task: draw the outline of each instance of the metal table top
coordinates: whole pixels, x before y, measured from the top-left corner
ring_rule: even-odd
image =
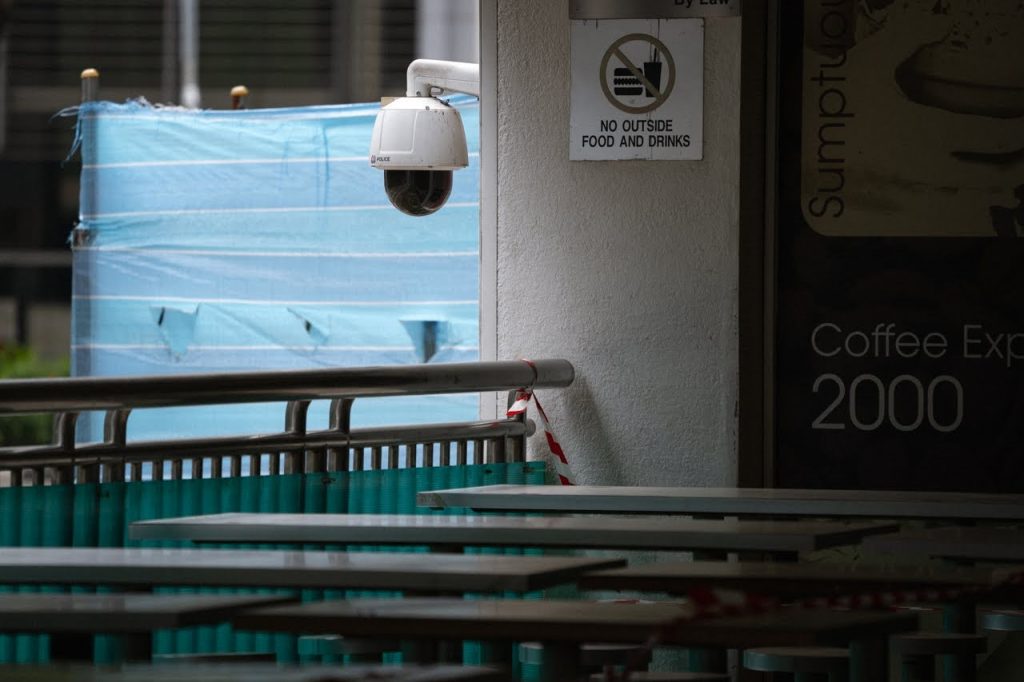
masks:
[[[352,634],[409,639],[517,641],[538,640],[545,645],[546,679],[574,679],[578,676],[579,642],[648,643],[655,635],[660,644],[700,647],[743,649],[754,646],[798,646],[849,643],[859,664],[851,666],[854,682],[883,680],[889,667],[885,655],[888,634],[915,629],[918,620],[914,614],[859,611],[803,610],[738,617],[686,620],[688,605],[677,603],[629,603],[547,600],[464,600],[424,599],[331,601],[251,610],[233,619],[235,628],[263,631]]]
[[[454,665],[426,665],[376,666],[364,665],[287,667],[274,664],[206,664],[170,665],[128,664],[117,670],[83,666],[0,666],[0,678],[6,682],[358,682],[510,682],[511,678],[507,673],[483,667]]]
[[[10,632],[29,632],[140,633],[146,633],[157,629],[186,627],[224,622],[231,616],[247,608],[272,604],[292,599],[287,597],[268,595],[152,594],[65,594],[43,593],[0,593],[0,630]]]
[[[1008,528],[964,527],[943,527],[880,535],[867,547],[872,551],[939,557],[972,561],[1024,562],[1024,530]]]
[[[574,581],[585,570],[625,565],[621,558],[592,558],[404,553],[306,552],[200,549],[90,548],[4,548],[0,555],[0,584],[74,584],[78,585],[211,586],[395,590],[456,593],[502,591],[530,591]]]
[[[672,561],[593,571],[584,576],[579,584],[584,589],[615,589],[666,592],[670,594],[685,594],[691,589],[709,585],[783,598],[853,595],[874,592],[917,589],[963,588],[990,588],[1001,584],[1014,572],[1013,568],[995,570],[989,569],[910,566],[872,566],[822,563],[788,563],[697,561],[682,562]],[[1024,586],[1015,586],[1016,594],[1024,594]]]
[[[757,551],[795,553],[860,542],[865,536],[898,530],[897,523],[858,523],[779,521],[694,520],[668,517],[523,517],[459,515],[310,514],[230,513],[135,522],[129,530],[133,539],[260,543],[372,543],[376,544],[520,546],[637,549]]]
[[[775,489],[736,488],[614,486],[491,485],[485,486],[420,492],[417,499],[419,505],[432,508],[463,507],[486,510],[579,513],[702,514],[753,516],[854,517],[888,519],[900,518],[997,521],[1024,520],[1024,495],[941,492]]]
[[[569,600],[467,600],[443,598],[408,598],[389,600],[375,599],[313,602],[249,610],[233,618],[235,628],[263,631],[349,634],[430,639],[538,640],[546,642],[646,642],[656,628],[663,634],[663,644],[735,648],[763,645],[804,645],[845,642],[864,637],[877,637],[916,626],[915,615],[862,611],[799,611],[713,619],[683,620],[688,608],[683,603],[661,602],[628,603]]]

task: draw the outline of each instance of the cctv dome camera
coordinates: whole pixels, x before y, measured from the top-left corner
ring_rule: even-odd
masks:
[[[429,215],[442,207],[447,200],[452,188],[452,170],[385,170],[384,179],[386,193],[392,204],[402,212],[414,216]]]
[[[431,95],[435,92],[461,92],[479,96],[479,66],[472,63],[419,59],[412,62],[407,69],[406,97],[398,98],[384,105],[377,116],[372,134],[369,159],[371,166],[384,171],[386,193],[393,206],[410,215],[421,216],[433,213],[447,201],[452,185],[452,171],[468,166],[468,153],[463,124],[458,111]]]
[[[452,188],[452,171],[468,166],[468,153],[462,120],[457,110],[433,97],[406,97],[396,99],[382,108],[376,119],[371,139],[370,162],[372,166],[385,171],[385,188],[389,199],[394,206],[405,213],[415,216],[427,215],[439,209],[446,201]]]

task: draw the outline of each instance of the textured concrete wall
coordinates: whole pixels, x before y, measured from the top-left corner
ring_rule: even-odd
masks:
[[[699,162],[568,162],[569,98],[569,23],[566,1],[518,0],[498,3],[497,30],[498,119],[497,248],[498,269],[497,312],[498,358],[563,357],[575,363],[578,378],[571,390],[540,392],[581,484],[728,485],[736,480],[737,288],[740,19],[708,19],[705,32],[705,73],[704,160]]]

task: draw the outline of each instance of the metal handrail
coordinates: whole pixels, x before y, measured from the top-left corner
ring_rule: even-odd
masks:
[[[64,466],[70,465],[121,464],[194,457],[199,453],[201,457],[222,456],[238,454],[313,450],[319,448],[340,447],[355,448],[403,445],[409,443],[507,438],[516,438],[532,434],[532,423],[515,420],[502,420],[436,424],[407,425],[354,429],[348,433],[331,430],[313,431],[303,434],[272,434],[249,436],[230,436],[188,439],[137,441],[125,443],[97,443],[81,445],[71,451],[58,445],[25,446],[0,449],[0,468],[13,468]]]
[[[239,403],[458,393],[511,390],[518,388],[544,388],[565,387],[573,383],[574,367],[566,360],[553,359],[533,361],[508,361],[286,371],[214,373],[188,375],[7,380],[0,381],[0,414],[36,412],[62,412]]]
[[[221,456],[229,463],[228,476],[240,475],[240,458],[267,455],[274,457],[270,471],[321,471],[363,467],[364,450],[369,450],[371,467],[381,468],[386,454],[387,469],[399,466],[401,452],[407,466],[415,466],[419,454],[424,466],[433,466],[436,445],[438,463],[465,463],[471,446],[475,463],[523,461],[527,437],[533,432],[533,424],[522,415],[491,421],[422,424],[352,429],[350,414],[356,397],[440,394],[564,387],[572,383],[575,369],[565,360],[539,360],[283,371],[153,376],[11,380],[0,382],[0,416],[26,412],[51,412],[55,415],[53,439],[49,445],[0,447],[0,478],[7,476],[6,483],[88,481],[103,478],[122,480],[128,465],[151,463],[157,476],[163,463],[171,462],[171,477],[180,477],[183,461],[208,462],[213,476],[221,477]],[[135,408],[170,407],[285,401],[284,430],[253,434],[129,442],[127,435],[129,417]],[[76,443],[76,425],[81,411],[102,410],[106,412],[101,442]],[[328,430],[307,431],[307,414],[311,400],[330,399]],[[2,472],[23,472],[13,479]]]

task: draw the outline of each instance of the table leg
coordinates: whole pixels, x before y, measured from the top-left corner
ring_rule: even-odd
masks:
[[[403,661],[419,663],[462,663],[462,642],[455,640],[408,640],[401,643],[401,651]]]
[[[961,656],[942,656],[944,672],[944,679],[947,682],[975,682],[977,675],[977,665],[976,656],[972,655],[965,655]]]
[[[943,607],[943,624],[945,632],[975,633],[977,629],[976,607],[974,603],[957,602]],[[950,655],[940,657],[946,682],[975,682],[977,674],[977,657],[972,654],[954,656]]]
[[[461,640],[441,640],[436,643],[436,661],[440,663],[462,663],[462,654],[463,646]]]
[[[540,673],[540,682],[569,682],[580,679],[581,671],[579,665],[580,650],[578,644],[558,642],[559,643],[545,642],[543,646],[544,657]]]
[[[728,666],[728,651],[724,649],[706,648],[688,648],[687,653],[688,667],[691,672],[711,672],[722,673],[727,672]]]
[[[430,553],[445,554],[463,554],[465,549],[463,545],[447,543],[435,543],[427,546]]]
[[[436,643],[432,641],[416,640],[402,640],[401,645],[402,661],[416,663],[435,663],[437,658],[437,647]]]
[[[92,633],[54,633],[50,635],[50,659],[54,662],[92,662],[94,657],[95,637]],[[115,661],[151,662],[152,658],[152,635],[148,633],[131,633],[118,635],[108,635],[107,640],[110,644],[110,653]]]
[[[973,633],[976,631],[976,609],[974,603],[965,603],[958,602],[949,604],[943,606],[943,621],[944,629],[948,632]]]
[[[462,663],[462,642],[458,640],[439,640],[431,643],[417,643],[413,654],[421,657],[416,661],[426,663]],[[404,595],[408,597],[434,596],[439,597],[464,598],[463,594],[456,592],[434,592],[415,590],[405,590]],[[453,552],[461,553],[464,548],[460,545],[431,545],[431,552],[442,552],[442,546]],[[407,660],[406,644],[403,642],[403,660]],[[431,651],[427,653],[427,647],[430,647]]]
[[[131,662],[151,662],[152,656],[153,635],[146,633],[135,633],[109,637],[115,658],[122,661]]]
[[[728,672],[728,651],[724,649],[698,648],[687,648],[687,666],[690,672]],[[726,550],[700,550],[693,552],[693,560],[698,561],[727,561],[730,553]],[[710,514],[696,514],[691,517],[696,520],[704,520],[708,519],[721,520],[725,516]]]
[[[900,663],[900,668],[901,682],[918,682],[935,679],[935,664],[934,657],[930,655],[910,655],[904,654]]]
[[[496,665],[510,670],[512,669],[518,645],[505,641],[490,642],[488,641],[479,641],[481,663],[484,665]]]
[[[50,662],[93,662],[94,642],[94,636],[90,633],[51,633],[50,638]]]
[[[888,643],[886,639],[869,639],[850,642],[850,682],[876,682],[888,679],[889,673]]]

